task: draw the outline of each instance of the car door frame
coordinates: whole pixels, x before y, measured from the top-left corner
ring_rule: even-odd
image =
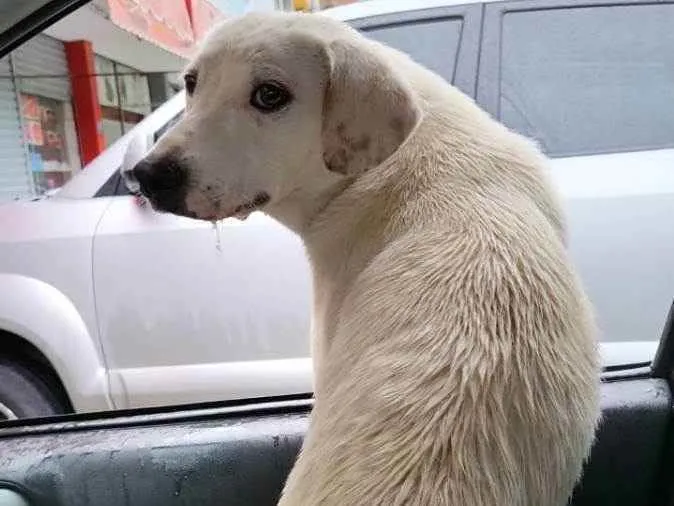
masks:
[[[500,119],[500,111],[502,52],[502,19],[505,14],[513,12],[572,9],[578,8],[644,5],[658,5],[674,3],[674,0],[538,0],[505,0],[507,1],[486,2],[484,6],[482,38],[480,44],[479,64],[476,87],[476,102],[496,119]]]
[[[406,24],[430,21],[435,19],[456,18],[461,18],[462,24],[454,70],[452,84],[466,93],[473,98],[475,97],[479,56],[480,42],[482,27],[483,7],[482,3],[467,3],[462,5],[435,7],[431,8],[370,16],[350,21],[350,25],[359,30],[370,30]]]

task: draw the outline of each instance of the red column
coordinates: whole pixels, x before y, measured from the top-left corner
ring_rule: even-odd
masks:
[[[101,109],[97,93],[97,87],[94,54],[92,45],[90,41],[80,40],[65,43],[66,54],[71,83],[75,121],[77,128],[80,153],[83,164],[87,164],[105,149],[105,140],[101,130]]]

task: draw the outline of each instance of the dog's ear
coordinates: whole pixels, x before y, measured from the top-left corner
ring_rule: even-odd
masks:
[[[326,84],[323,113],[323,155],[326,166],[329,170],[346,175],[356,175],[378,165],[394,153],[405,140],[419,120],[420,113],[412,93],[390,67],[373,52],[365,51],[356,44],[340,40],[330,43],[326,49],[329,62],[329,76]]]

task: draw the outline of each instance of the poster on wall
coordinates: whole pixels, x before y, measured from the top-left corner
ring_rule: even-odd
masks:
[[[70,178],[72,172],[65,143],[65,127],[64,108],[66,104],[60,101],[33,95],[21,94],[21,101],[22,117],[24,128],[24,138],[28,151],[28,160],[36,188],[39,193],[61,186]]]
[[[44,141],[41,121],[40,116],[40,111],[39,100],[34,96],[22,95],[22,112],[24,128],[24,139],[26,143],[32,146],[41,146]]]

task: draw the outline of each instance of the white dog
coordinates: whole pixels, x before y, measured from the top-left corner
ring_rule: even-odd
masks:
[[[543,173],[547,161],[532,144],[491,119],[463,94],[401,53],[371,41],[346,26],[320,15],[279,14],[251,15],[224,23],[210,35],[186,72],[187,106],[185,116],[130,173],[156,209],[213,221],[261,209],[302,235],[313,267],[315,287],[313,350],[316,401],[307,438],[279,502],[284,506],[395,506],[561,506],[566,503],[588,454],[599,414],[598,363],[591,310],[565,251],[563,224],[557,202]]]

